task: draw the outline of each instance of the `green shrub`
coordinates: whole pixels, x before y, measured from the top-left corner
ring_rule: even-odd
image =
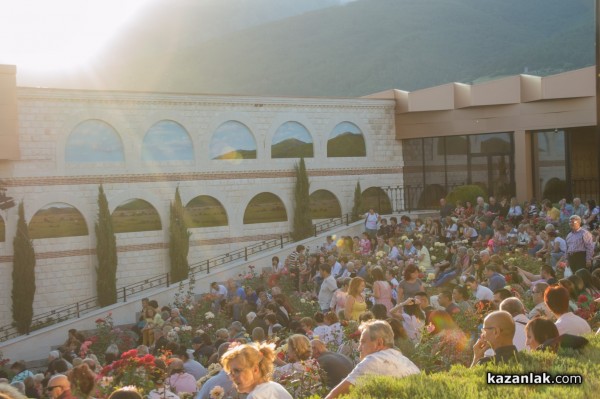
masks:
[[[480,197],[486,198],[487,196],[486,192],[481,186],[477,185],[465,185],[463,186],[459,186],[455,188],[446,196],[446,200],[449,204],[454,205],[458,201],[462,201],[464,206],[465,201],[470,201],[475,207],[477,197],[482,196]]]
[[[369,377],[362,381],[347,397],[352,399],[387,398],[458,398],[462,399],[481,398],[592,398],[600,389],[600,336],[589,337],[591,343],[579,354],[566,349],[557,355],[547,352],[523,352],[520,364],[508,364],[481,366],[471,369],[455,365],[450,371],[430,374],[422,374],[400,379],[380,376]],[[532,372],[545,372],[555,375],[575,374],[583,376],[583,385],[487,385],[487,371],[498,374],[522,374]]]

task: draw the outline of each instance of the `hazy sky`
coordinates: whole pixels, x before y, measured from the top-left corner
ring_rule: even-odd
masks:
[[[47,72],[63,69],[69,69],[83,65],[95,55],[142,7],[147,6],[157,0],[9,0],[3,2],[0,17],[0,64],[9,64],[16,65],[20,71]]]

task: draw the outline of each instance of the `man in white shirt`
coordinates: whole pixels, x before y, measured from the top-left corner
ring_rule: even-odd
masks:
[[[522,303],[518,298],[511,297],[505,299],[500,303],[499,310],[505,311],[511,314],[515,323],[515,333],[513,339],[513,343],[519,352],[520,351],[526,349],[526,336],[525,327],[529,320],[525,314],[525,309]]]
[[[533,302],[535,306],[531,310],[528,315],[528,319],[532,319],[536,317],[543,317],[549,319],[554,320],[554,316],[547,306],[544,301],[544,291],[548,288],[548,284],[544,282],[540,282],[533,284],[531,290]]]
[[[212,309],[213,313],[218,314],[222,303],[227,298],[228,292],[227,288],[223,285],[219,284],[216,282],[212,282],[210,286],[210,293],[213,298],[213,302]]]
[[[359,378],[368,375],[377,375],[390,376],[400,378],[420,373],[419,368],[399,351],[393,348],[394,344],[394,335],[390,325],[386,321],[380,320],[372,320],[360,325],[361,335],[359,347],[361,361],[344,380],[337,385],[327,396],[326,399],[331,399],[348,393],[351,387],[354,386]]]
[[[493,301],[493,292],[488,288],[477,283],[476,279],[472,276],[470,276],[465,280],[465,284],[474,295],[478,301],[484,300]]]
[[[337,289],[337,284],[335,279],[331,273],[331,266],[327,264],[323,264],[319,266],[320,270],[320,274],[323,279],[323,282],[319,291],[318,298],[319,305],[322,312],[325,313],[329,311],[332,297]]]
[[[342,266],[332,254],[328,258],[328,262],[331,267],[331,274],[335,279],[340,274],[342,270]]]
[[[568,334],[579,336],[589,333],[592,331],[590,326],[587,321],[569,311],[569,292],[564,287],[558,286],[554,286],[547,288],[544,294],[544,300],[547,306],[557,319],[555,324],[559,333],[559,335]]]

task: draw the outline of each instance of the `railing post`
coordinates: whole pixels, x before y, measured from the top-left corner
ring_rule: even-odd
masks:
[[[316,224],[312,225],[314,226],[314,235],[316,238],[318,234],[317,233],[317,226]]]
[[[166,287],[169,287],[170,285],[170,277],[169,273],[166,273]]]
[[[244,247],[245,261],[249,260],[248,259],[248,248],[246,247]]]
[[[124,287],[122,288],[123,292],[123,302],[126,302],[127,297],[126,296],[126,287]]]
[[[210,262],[207,258],[206,264],[207,274],[211,273],[210,272]]]
[[[346,222],[346,226],[349,226],[349,214],[345,214]]]
[[[77,302],[76,305],[76,310],[77,318],[81,317],[80,316],[80,311],[79,302]]]
[[[283,235],[280,235],[280,248],[283,249]]]

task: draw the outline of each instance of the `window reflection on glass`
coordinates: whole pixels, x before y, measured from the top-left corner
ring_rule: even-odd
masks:
[[[540,199],[547,198],[553,201],[557,201],[564,197],[566,192],[566,165],[565,134],[564,130],[534,131],[532,135],[534,154],[534,179],[535,195]]]
[[[491,134],[469,135],[470,143],[470,150],[472,154],[481,153],[481,154],[500,153],[512,153],[511,137],[511,133],[493,133]]]

